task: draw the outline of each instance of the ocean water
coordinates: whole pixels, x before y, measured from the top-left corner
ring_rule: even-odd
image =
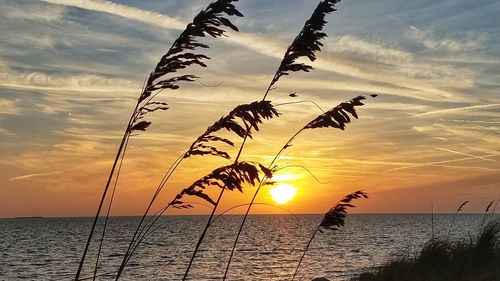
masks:
[[[298,280],[310,280],[314,277],[324,276],[332,280],[346,280],[352,275],[382,264],[400,254],[414,254],[432,237],[431,216],[414,214],[350,215],[347,219],[345,228],[339,231],[326,231],[317,234],[302,264]],[[0,280],[73,280],[92,219],[88,218],[34,218],[30,219],[0,219]],[[289,280],[311,233],[322,217],[315,215],[254,215],[248,219],[231,265],[228,280]],[[132,258],[120,280],[180,280],[208,216],[169,216],[159,219],[155,232],[149,236]],[[189,276],[189,280],[221,280],[236,231],[242,216],[224,216],[213,224],[198,254]],[[99,267],[97,280],[112,280],[132,233],[138,221],[138,217],[114,217],[110,220]],[[453,215],[439,214],[434,216],[434,236],[448,236],[453,239],[469,239],[469,235],[476,233],[484,215],[474,214],[459,214],[451,227]],[[92,276],[97,242],[95,242],[87,258],[83,278]]]

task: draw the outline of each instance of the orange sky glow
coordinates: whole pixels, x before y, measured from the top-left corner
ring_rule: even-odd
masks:
[[[283,77],[268,98],[283,115],[264,123],[247,143],[240,158],[245,161],[255,161],[268,165],[290,136],[323,111],[360,94],[379,94],[376,98],[367,99],[364,106],[357,108],[359,117],[348,124],[346,130],[324,129],[303,132],[276,164],[282,168],[272,180],[295,189],[295,195],[282,205],[272,199],[269,186],[264,186],[257,198],[252,214],[323,213],[347,193],[363,189],[371,198],[358,201],[354,213],[429,213],[433,203],[435,212],[454,212],[462,201],[471,200],[464,212],[481,212],[489,202],[500,198],[500,97],[498,93],[500,72],[500,32],[497,19],[486,16],[481,26],[470,19],[465,27],[456,27],[453,19],[430,14],[432,21],[416,12],[410,16],[404,14],[411,8],[380,3],[379,9],[371,9],[346,1],[329,18],[325,31],[329,36],[310,73],[297,73]],[[124,3],[46,0],[32,6],[8,5],[0,18],[2,26],[11,26],[1,32],[0,62],[0,217],[41,216],[93,216],[127,121],[143,82],[157,61],[193,15],[192,8],[181,4],[162,7],[162,13]],[[211,57],[206,68],[194,68],[193,72],[201,77],[200,82],[182,84],[179,90],[162,93],[161,100],[169,104],[169,110],[151,114],[151,128],[131,137],[111,214],[119,216],[141,214],[166,170],[208,126],[239,104],[260,100],[286,48],[304,22],[288,18],[264,19],[260,15],[269,9],[278,13],[290,12],[288,5],[264,7],[241,3],[245,17],[236,21],[241,31],[221,40],[206,39],[212,47],[205,52]],[[167,204],[180,190],[219,166],[229,164],[231,160],[206,156],[194,156],[184,161],[175,172],[154,206],[155,210]],[[255,187],[246,186],[243,192],[225,192],[219,211],[250,202]],[[194,215],[211,213],[202,200],[192,198],[194,209],[168,210],[168,214]],[[294,3],[294,17],[306,19],[316,1]],[[233,157],[242,141],[227,133],[236,147],[222,147]],[[385,15],[367,17],[354,23],[352,19],[369,10]],[[240,207],[228,213],[241,214],[246,208]],[[214,188],[207,193],[216,198],[219,190]],[[207,3],[200,0],[193,5],[199,9]],[[308,102],[290,104],[300,100],[316,102],[318,106]]]

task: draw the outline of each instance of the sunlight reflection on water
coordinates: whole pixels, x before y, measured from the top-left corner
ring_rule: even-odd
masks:
[[[303,264],[299,280],[310,280],[316,276],[325,276],[334,280],[345,280],[349,275],[383,263],[396,254],[412,254],[431,238],[430,215],[353,215],[348,218],[346,226],[342,231],[318,233]],[[0,280],[70,280],[74,277],[80,256],[91,222],[89,218],[53,218],[47,219],[0,219]],[[230,269],[229,280],[289,280],[309,235],[320,220],[321,216],[306,215],[296,218],[290,215],[262,215],[249,217]],[[202,216],[173,216],[160,219],[163,226],[151,236],[132,259],[124,273],[122,280],[179,280],[182,276],[198,236],[208,217]],[[221,280],[229,253],[241,216],[226,216],[214,225],[203,244],[190,274],[190,280]],[[99,273],[115,272],[137,221],[138,217],[117,217],[111,219]],[[483,216],[463,214],[458,216],[451,235],[455,238],[468,239],[468,232],[474,233]],[[452,215],[435,215],[435,232],[445,236],[450,226]],[[91,276],[95,247],[90,253],[84,276]],[[97,280],[109,280],[113,276],[105,275]]]

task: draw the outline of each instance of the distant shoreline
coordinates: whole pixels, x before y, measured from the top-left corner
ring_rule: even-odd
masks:
[[[0,220],[18,220],[41,219],[69,219],[73,218],[77,219],[81,219],[94,218],[90,216],[25,216],[20,216],[18,217],[0,217]],[[396,215],[431,215],[431,213],[354,213],[347,216],[363,216]],[[210,215],[204,214],[178,214],[174,215],[163,215],[163,217],[207,217]],[[249,216],[293,216],[295,215],[289,214],[252,214]],[[138,215],[119,215],[115,216],[109,216],[112,218],[122,218],[141,217]],[[481,215],[485,213],[479,212],[474,213],[462,213],[458,214],[459,216],[466,215]],[[324,214],[294,214],[297,216],[321,216]],[[454,215],[454,213],[434,213],[434,215]],[[226,214],[226,216],[243,216],[243,214]],[[500,213],[496,213],[495,216],[500,215]]]

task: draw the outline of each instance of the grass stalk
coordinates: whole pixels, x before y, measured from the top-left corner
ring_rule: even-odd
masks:
[[[287,50],[262,99],[263,102],[275,84],[282,76],[287,75],[291,72],[303,71],[308,72],[313,68],[305,63],[296,62],[302,57],[307,57],[311,62],[316,59],[315,52],[320,50],[321,43],[319,41],[327,35],[321,31],[326,23],[325,19],[325,15],[335,10],[334,5],[339,0],[323,0],[318,6],[313,13],[310,20],[307,21],[299,35],[294,40]],[[216,201],[212,201],[214,208],[198,241],[192,255],[182,280],[186,279],[201,244],[207,232],[214,215],[224,193],[227,188],[227,182],[224,182],[218,197]],[[233,172],[239,159],[247,139],[250,135],[250,128],[255,127],[257,131],[256,123],[247,124],[245,117],[239,116],[242,120],[246,127],[244,133],[242,133],[243,139],[236,157],[231,168],[231,173]],[[209,154],[213,154],[221,156],[228,156],[227,153],[218,150],[214,147],[209,147],[200,145],[194,154],[199,154],[204,155]],[[229,144],[233,144],[229,140],[211,135],[212,131],[208,131],[198,139],[208,140],[213,141],[213,140],[222,141]],[[207,200],[211,199],[201,191],[195,192],[195,184],[191,189],[187,189],[186,192],[191,195],[201,196]],[[176,198],[182,198],[182,191]],[[236,125],[231,122],[231,128]],[[207,152],[207,148],[212,149]]]
[[[454,227],[457,216],[463,209],[465,205],[469,203],[469,201],[464,201],[458,208],[454,214],[452,218],[452,220],[449,227],[447,235],[447,237],[448,239],[450,235],[453,228]]]
[[[337,202],[324,216],[324,217],[317,227],[316,227],[306,245],[305,249],[304,249],[291,279],[293,281],[298,273],[300,266],[310,246],[318,231],[323,232],[319,229],[322,227],[328,230],[337,230],[344,226],[348,208],[353,208],[356,206],[352,204],[352,201],[362,198],[368,198],[368,195],[364,192],[359,190],[345,196],[345,197]]]
[[[145,105],[150,104],[151,99],[164,89],[170,89],[174,90],[180,87],[176,84],[181,81],[185,81],[190,82],[197,81],[198,77],[194,75],[182,75],[167,79],[162,78],[167,74],[173,73],[192,65],[207,66],[202,60],[209,59],[206,55],[200,54],[195,54],[193,50],[201,48],[208,48],[209,46],[196,41],[194,37],[205,37],[207,34],[214,38],[224,36],[226,31],[222,28],[227,27],[235,31],[239,29],[223,16],[243,16],[235,7],[232,2],[235,2],[239,0],[218,0],[211,3],[195,17],[192,21],[174,42],[168,51],[161,59],[153,73],[151,73],[147,81],[148,85],[141,95],[139,101],[140,102],[148,99]],[[130,258],[130,254],[139,232],[145,230],[141,227],[153,204],[166,182],[184,158],[185,154],[178,161],[174,162],[163,178],[157,189],[153,195],[134,233],[118,270],[115,281],[119,279],[125,267],[127,262]],[[154,103],[161,105],[154,108],[149,108],[143,107],[137,119],[142,118],[145,114],[159,109],[164,110],[163,103]],[[149,126],[150,122],[141,121],[137,124],[144,124],[139,129],[143,130]]]
[[[104,224],[102,232],[100,239],[99,244],[96,260],[93,276],[93,281],[95,281],[96,278],[99,265],[99,260],[106,232],[106,227],[108,223],[109,218],[114,197],[120,174],[127,148],[129,139],[127,138],[124,148],[124,150],[121,156],[120,162],[118,168],[117,174],[115,178],[115,182],[114,183],[112,192],[108,206]]]
[[[130,135],[130,128],[140,104],[140,101],[138,101],[129,120],[128,124],[121,141],[117,152],[105,186],[93,221],[90,232],[87,239],[77,271],[74,280],[77,281],[79,280],[83,267],[88,250],[99,218],[100,214],[102,208],[111,182],[114,175],[115,169],[124,149],[126,143]]]
[[[210,226],[215,213],[222,197],[226,189],[226,184],[224,184],[218,196],[217,200],[214,205],[213,209],[201,234],[198,240],[185,272],[182,281],[186,280],[194,260],[199,249],[203,241]],[[246,142],[250,133],[251,127],[245,123],[246,128],[245,129],[246,131],[244,135],[243,140],[239,148],[237,155],[233,163],[235,165],[238,161],[244,148]],[[262,101],[266,101],[265,100],[268,94],[271,90],[273,85],[279,80],[280,70],[283,64],[283,61],[280,66],[274,75],[263,96]]]
[[[316,234],[320,228],[320,225],[318,225],[313,232],[313,233],[308,241],[304,250],[303,251],[298,263],[297,267],[296,267],[293,275],[291,280],[293,281],[298,273],[300,266],[311,244]]]
[[[153,215],[155,218],[148,229],[147,227],[148,223],[143,227],[142,227],[145,220],[149,212],[157,197],[168,180],[175,170],[180,164],[184,158],[183,159],[184,154],[176,160],[169,168],[163,178],[152,197],[143,214],[136,228],[130,241],[127,249],[124,255],[116,276],[115,280],[119,279],[125,268],[127,263],[130,259],[132,254],[140,243],[136,243],[136,238],[141,236],[145,229],[147,231],[156,221],[168,208],[168,206],[158,214]],[[136,244],[136,246],[133,245]]]
[[[355,110],[355,106],[364,105],[359,101],[365,98],[362,96],[358,96],[351,100],[340,104],[328,111],[323,113],[306,124],[291,136],[289,140],[285,143],[274,157],[268,167],[269,170],[274,170],[274,165],[276,161],[286,149],[292,146],[292,142],[304,131],[310,129],[314,129],[324,127],[329,127],[338,128],[344,130],[345,124],[350,122],[350,118],[345,118],[349,112],[353,117],[357,118],[357,114]],[[262,186],[267,179],[265,175],[263,177],[258,185],[250,202],[237,232],[225,270],[223,280],[226,280],[232,259],[243,228],[252,206]],[[341,116],[345,119],[335,119],[336,123],[327,123],[332,116]],[[371,95],[371,97],[376,97],[376,95]]]
[[[433,243],[435,238],[434,225],[434,205],[435,204],[431,203],[431,238]]]
[[[263,184],[266,180],[266,176],[264,175],[255,191],[253,196],[245,212],[245,214],[240,225],[232,247],[230,255],[224,273],[223,280],[226,280],[227,276],[234,253],[245,223],[248,216],[251,208]],[[280,150],[275,156],[272,161],[268,168],[268,169],[272,169],[275,162],[279,157],[284,150],[288,147],[295,138],[297,136],[305,129],[302,128],[294,134]]]
[[[293,41],[286,51],[278,69],[273,78],[263,98],[266,98],[271,88],[279,79],[282,75],[288,75],[288,71],[303,71],[308,72],[313,68],[305,64],[295,63],[296,59],[300,57],[307,57],[312,61],[316,60],[315,52],[320,50],[321,43],[319,41],[324,38],[327,34],[320,32],[326,23],[325,16],[329,13],[335,10],[334,5],[339,1],[320,1],[309,20],[307,20],[300,32]],[[240,226],[231,250],[230,256],[225,269],[223,280],[226,280],[232,259],[238,241],[252,205],[262,185],[263,181],[261,181],[254,194],[246,211],[242,222]],[[283,146],[273,160],[271,164],[268,168],[272,169],[272,166],[283,150],[287,148],[293,139],[304,130],[304,127],[291,137],[285,146]]]
[[[226,190],[225,185],[221,190],[218,196],[216,203],[212,209],[212,210],[206,225],[201,234],[198,240],[194,250],[187,267],[182,280],[185,281],[189,273],[191,267],[198,251],[205,237],[212,220],[225,190]],[[233,163],[237,163],[240,157],[245,144],[248,137],[248,133],[244,138],[241,145],[240,146],[238,153]],[[249,129],[250,128],[247,128],[247,133]],[[270,87],[269,87],[267,91],[269,91]]]

